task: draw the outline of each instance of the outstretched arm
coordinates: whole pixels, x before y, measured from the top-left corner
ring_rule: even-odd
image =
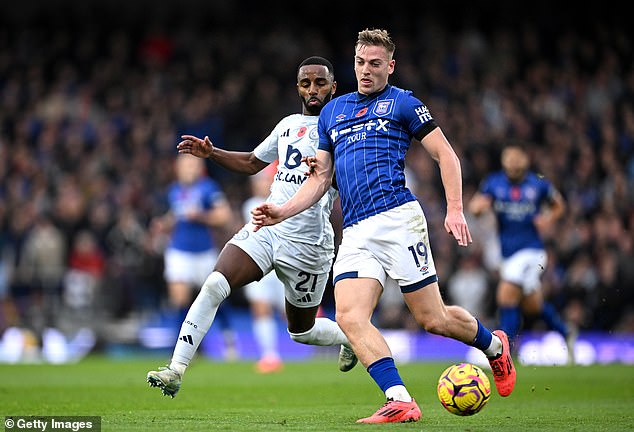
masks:
[[[331,154],[322,150],[317,150],[316,159],[310,164],[311,174],[306,180],[295,194],[285,203],[279,206],[271,203],[265,203],[258,206],[252,210],[252,222],[256,226],[256,230],[263,226],[272,225],[280,222],[305,210],[317,202],[328,190],[331,184],[333,171]]]
[[[422,143],[425,148],[438,163],[440,168],[441,178],[445,192],[447,204],[447,212],[444,225],[447,232],[453,235],[459,245],[467,247],[472,240],[463,212],[462,189],[462,178],[460,162],[453,149],[442,132],[438,127],[423,138]]]
[[[214,162],[225,168],[235,172],[251,175],[260,171],[269,164],[256,158],[253,152],[242,152],[228,151],[215,147],[207,135],[204,139],[189,135],[182,135],[182,140],[177,146],[178,152],[190,154],[202,158],[208,158]]]

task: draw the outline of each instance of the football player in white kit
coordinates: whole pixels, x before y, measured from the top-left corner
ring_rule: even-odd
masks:
[[[358,361],[345,335],[334,321],[324,317],[316,317],[328,278],[334,255],[334,234],[329,218],[337,192],[332,187],[321,199],[301,213],[277,225],[260,229],[256,233],[251,222],[244,226],[223,248],[213,269],[188,312],[179,334],[170,364],[165,368],[148,372],[147,380],[151,386],[161,388],[163,394],[173,397],[179,391],[183,374],[212,323],[219,306],[232,290],[259,279],[273,270],[285,286],[286,313],[289,335],[295,342],[324,346],[340,345],[339,370],[351,370]],[[322,57],[309,57],[300,64],[297,73],[297,88],[302,104],[302,113],[289,115],[280,121],[268,137],[251,152],[238,152],[222,150],[214,146],[207,136],[203,139],[185,134],[177,147],[179,152],[209,159],[230,170],[251,175],[260,171],[275,161],[279,161],[268,202],[282,204],[295,194],[305,180],[309,169],[303,159],[316,153],[318,141],[317,123],[322,107],[331,100],[336,88],[332,64]]]

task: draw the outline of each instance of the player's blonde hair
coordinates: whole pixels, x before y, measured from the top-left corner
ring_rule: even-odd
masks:
[[[358,46],[380,46],[384,47],[387,51],[390,57],[392,57],[396,47],[389,34],[387,30],[381,29],[370,29],[366,28],[365,30],[359,32],[357,41],[355,45],[355,52]]]

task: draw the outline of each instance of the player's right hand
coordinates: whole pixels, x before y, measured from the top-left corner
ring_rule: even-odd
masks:
[[[207,135],[204,140],[194,136],[190,135],[181,135],[182,141],[177,145],[177,149],[179,153],[183,153],[190,154],[194,156],[202,158],[206,158],[210,157],[213,152],[214,148],[213,144]]]
[[[251,212],[252,216],[251,223],[255,226],[254,231],[258,231],[261,227],[273,225],[278,223],[285,219],[282,214],[281,208],[277,205],[272,203],[263,203],[254,208]]]
[[[472,238],[465,218],[463,212],[458,210],[448,209],[444,224],[446,231],[454,237],[459,246],[467,247],[472,242]]]

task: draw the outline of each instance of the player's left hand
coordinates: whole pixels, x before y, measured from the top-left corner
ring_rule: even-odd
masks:
[[[465,247],[473,241],[463,212],[456,210],[448,210],[444,224],[445,228],[448,233],[453,235],[459,246]]]
[[[181,135],[182,141],[177,145],[177,149],[179,153],[183,153],[190,154],[194,156],[202,158],[206,158],[210,157],[214,150],[214,146],[207,135],[204,140],[194,136],[190,135]]]

